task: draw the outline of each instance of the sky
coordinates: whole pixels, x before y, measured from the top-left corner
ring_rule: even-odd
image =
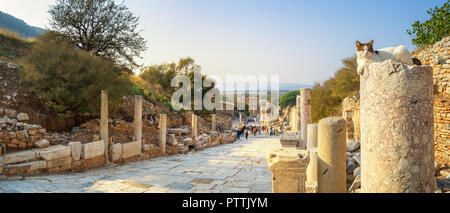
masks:
[[[140,63],[146,65],[174,62],[183,57],[192,57],[202,68],[202,73],[210,75],[278,75],[281,82],[311,85],[329,79],[342,65],[342,59],[355,55],[355,41],[369,42],[373,38],[375,49],[402,44],[412,51],[411,37],[405,32],[416,21],[426,21],[429,17],[426,11],[435,6],[441,6],[448,0],[338,0],[211,0],[124,0],[125,5],[135,14],[140,17],[140,29],[149,46]],[[30,25],[44,28],[48,26],[48,9],[56,0],[0,0],[0,10],[23,20]]]

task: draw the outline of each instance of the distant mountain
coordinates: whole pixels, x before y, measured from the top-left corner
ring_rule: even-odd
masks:
[[[18,33],[25,38],[36,37],[44,32],[45,30],[41,28],[31,26],[27,24],[22,20],[1,11],[0,12],[0,28],[2,28],[10,30]]]
[[[280,83],[279,86],[279,90],[282,91],[289,91],[298,90],[302,88],[313,88],[313,86],[311,85],[306,85],[294,83]]]
[[[298,90],[302,88],[313,88],[313,86],[312,85],[308,85],[293,83],[284,83],[280,82],[279,85],[279,91],[282,92],[287,92],[295,90]],[[244,92],[235,88],[234,90],[225,89],[225,92],[233,92],[231,91]],[[270,91],[271,91],[271,87],[270,82],[267,86],[267,90]],[[250,90],[250,92],[256,92],[258,91]],[[245,90],[248,90],[248,86],[247,89]]]

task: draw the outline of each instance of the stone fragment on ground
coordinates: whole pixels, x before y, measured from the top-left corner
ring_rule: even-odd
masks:
[[[359,149],[360,147],[360,143],[359,141],[351,140],[347,140],[347,151],[349,152],[353,152]]]
[[[35,142],[34,141],[34,146],[37,148],[45,148],[50,146],[50,142],[49,141],[45,139],[40,139],[42,140],[39,140]]]

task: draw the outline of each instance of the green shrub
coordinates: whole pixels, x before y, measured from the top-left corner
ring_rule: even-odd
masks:
[[[70,45],[64,37],[54,32],[50,32],[43,35],[37,40],[33,46],[30,54],[21,60],[24,67],[22,75],[23,80],[27,83],[32,92],[43,101],[48,110],[55,113],[63,113],[69,111],[75,113],[92,113],[97,111],[100,103],[100,98],[101,90],[109,90],[109,100],[112,105],[117,104],[123,100],[123,96],[127,95],[132,87],[129,78],[129,73],[107,61]]]
[[[441,40],[446,36],[450,35],[450,14],[449,10],[450,8],[449,4],[450,0],[441,7],[436,7],[426,12],[432,17],[430,19],[422,23],[417,21],[412,25],[412,29],[408,29],[407,33],[412,36],[412,43],[419,48],[422,47],[433,44]]]

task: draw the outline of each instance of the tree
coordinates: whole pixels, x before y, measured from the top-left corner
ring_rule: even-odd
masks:
[[[49,13],[51,17],[50,22],[51,29],[61,33],[70,38],[72,44],[97,56],[100,56],[117,64],[125,65],[132,69],[138,65],[134,60],[135,56],[141,58],[140,54],[147,49],[145,40],[137,29],[139,18],[135,16],[123,4],[116,4],[114,0],[57,0],[56,4],[50,7]]]
[[[54,32],[50,32],[43,35],[34,43],[30,54],[23,58],[21,62],[24,66],[24,70],[21,77],[25,81],[32,92],[39,98],[44,101],[45,106],[49,111],[57,114],[71,112],[78,114],[87,113],[93,113],[97,112],[100,102],[100,98],[101,90],[109,90],[109,100],[113,105],[120,103],[129,92],[132,86],[130,81],[128,72],[108,61],[82,50],[75,48],[67,41],[63,39],[64,37]]]
[[[202,71],[199,65],[195,64],[195,60],[189,57],[185,58],[181,58],[176,64],[175,62],[167,64],[167,63],[145,67],[142,71],[139,77],[151,84],[157,85],[164,90],[162,93],[165,94],[168,99],[170,99],[172,95],[178,88],[173,88],[171,85],[172,80],[178,75],[185,75],[190,78],[191,84],[191,98],[194,97],[194,73]],[[205,118],[209,116],[210,112],[204,109],[200,111],[193,111],[198,115]],[[214,82],[210,87],[202,87],[202,97],[215,86]],[[207,77],[206,75],[202,75],[202,82],[204,82]],[[194,101],[191,101],[191,106],[193,110]]]
[[[321,84],[322,83],[316,83],[312,89],[311,102],[312,116],[313,122],[317,122],[321,119],[329,116],[333,116],[337,115],[341,113],[341,104],[344,98],[350,95],[354,94],[355,91],[359,91],[360,85],[360,79],[357,73],[357,66],[356,57],[346,58],[347,59],[341,60],[344,66],[336,72],[334,76]]]
[[[195,62],[192,58],[188,57],[179,59],[178,63],[173,62],[168,64],[166,63],[145,67],[140,75],[141,78],[149,82],[158,84],[167,91],[164,91],[170,96],[175,92],[177,88],[171,88],[171,82],[173,78],[180,74],[186,75],[190,77],[192,82],[193,80],[193,73],[196,71],[200,71],[200,66],[195,64]],[[193,86],[193,81],[191,85]]]
[[[296,91],[291,91],[283,95],[280,99],[280,105],[283,109],[284,108],[288,106],[295,106],[296,104],[296,100],[298,95],[300,95],[300,91],[298,90],[294,90]]]
[[[427,13],[432,17],[423,23],[417,21],[412,25],[412,29],[408,29],[407,33],[414,38],[412,38],[412,43],[419,48],[422,47],[433,44],[439,41],[446,36],[450,35],[450,22],[449,1],[441,7],[436,7],[433,9],[431,8]]]

